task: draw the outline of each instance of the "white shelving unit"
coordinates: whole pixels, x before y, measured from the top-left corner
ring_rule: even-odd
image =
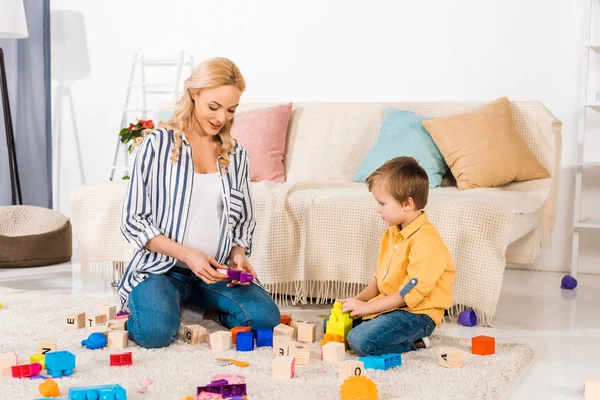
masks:
[[[590,79],[590,55],[600,55],[600,40],[593,38],[594,6],[598,7],[598,0],[587,0],[587,12],[588,20],[583,33],[588,45],[585,45],[583,51],[582,76],[580,92],[582,106],[580,110],[578,127],[576,169],[574,214],[571,269],[571,275],[577,277],[579,266],[579,246],[580,236],[585,230],[600,229],[600,211],[596,210],[597,216],[583,215],[582,210],[582,200],[584,188],[584,175],[591,170],[600,169],[600,161],[585,161],[584,150],[587,135],[588,119],[592,116],[596,117],[600,111],[600,99],[590,95],[589,85]],[[594,78],[598,78],[597,74]]]

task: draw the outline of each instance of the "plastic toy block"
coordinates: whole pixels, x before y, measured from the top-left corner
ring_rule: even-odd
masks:
[[[353,324],[353,320],[350,316],[348,312],[344,313],[342,311],[342,302],[335,302],[330,314],[329,319],[326,325],[326,333],[338,334],[342,337],[342,341],[346,342],[348,334],[352,328]]]
[[[227,281],[237,281],[241,283],[253,282],[253,275],[239,270],[220,268],[216,270],[222,274],[227,275]]]
[[[107,344],[107,339],[105,335],[101,333],[96,332],[89,335],[88,339],[81,341],[81,345],[88,348],[89,349],[97,349],[104,348]]]
[[[214,380],[209,384],[205,386],[201,386],[197,387],[197,395],[200,395],[204,393],[215,394],[219,394],[224,398],[228,398],[236,396],[246,396],[246,383],[230,383],[225,379],[220,379],[218,380]]]
[[[298,322],[297,329],[297,339],[299,342],[310,343],[314,342],[316,337],[316,325],[312,323],[304,322]]]
[[[12,373],[12,367],[18,365],[18,359],[16,353],[5,353],[0,355],[0,376],[10,376]]]
[[[358,399],[365,400],[378,400],[378,391],[374,382],[365,376],[353,376],[349,378],[341,385],[340,392],[342,400],[354,400]]]
[[[296,345],[292,347],[288,347],[290,354],[295,360],[295,365],[300,366],[309,364],[310,358],[310,349],[300,345]]]
[[[227,331],[219,331],[212,333],[209,337],[209,345],[212,350],[223,351],[230,349],[232,346],[232,336],[231,332]]]
[[[341,361],[345,360],[345,347],[344,343],[330,342],[321,347],[321,355],[323,361],[336,364]]]
[[[196,400],[222,400],[223,398],[220,394],[216,393],[202,392],[196,396]]]
[[[249,283],[253,281],[253,275],[249,273],[241,272],[239,282],[242,283]]]
[[[74,354],[68,351],[57,351],[55,352],[50,352],[45,355],[46,368],[48,373],[53,377],[51,378],[57,378],[63,376],[68,376],[72,375],[76,365],[76,358]]]
[[[129,341],[129,332],[125,331],[119,331],[115,330],[109,332],[108,335],[107,347],[109,348],[122,349],[127,348],[129,344],[128,339]]]
[[[56,351],[57,347],[57,344],[56,339],[43,339],[43,340],[39,342],[38,349],[38,353],[45,354],[51,351]]]
[[[122,319],[128,319],[130,315],[131,314],[123,311],[119,311],[114,318],[115,320]]]
[[[45,368],[45,357],[43,354],[39,353],[36,353],[30,356],[30,362],[33,363],[38,363],[41,365],[44,370]]]
[[[140,382],[142,386],[142,388],[137,392],[141,393],[145,393],[149,385],[153,383],[152,379],[146,378]]]
[[[371,369],[386,370],[397,367],[402,365],[401,354],[386,354],[379,356],[370,356],[360,357],[359,361],[363,362],[365,369]]]
[[[283,324],[290,326],[292,320],[291,316],[285,314],[281,314],[281,318],[280,322]]]
[[[115,354],[111,354],[110,357],[110,366],[128,366],[133,364],[132,359],[132,352],[127,352],[125,353]]]
[[[274,358],[272,365],[272,376],[276,378],[283,379],[290,379],[294,378],[295,372],[295,361],[294,357],[288,356],[282,356]]]
[[[265,328],[258,328],[260,329],[256,329],[256,346],[259,347],[272,347],[273,345],[273,329]]]
[[[125,400],[127,399],[126,390],[118,384],[114,384],[112,385],[107,385],[73,388],[69,388],[68,394],[69,396],[69,400],[81,400],[96,399]]]
[[[253,332],[239,332],[237,333],[237,337],[236,350],[239,351],[253,351],[254,349],[254,336]]]
[[[114,319],[109,321],[108,324],[108,328],[114,330],[127,330],[126,327],[126,322],[129,320],[126,318],[122,318],[120,319]]]
[[[340,335],[328,333],[326,333],[325,332],[324,337],[321,342],[321,346],[325,345],[327,343],[331,342],[335,342],[342,343],[342,339]]]
[[[232,335],[232,344],[236,344],[236,339],[237,333],[242,332],[250,332],[251,330],[251,328],[247,326],[237,326],[232,328],[231,327],[230,331]]]
[[[464,352],[462,350],[446,348],[440,348],[439,351],[438,361],[438,365],[448,368],[458,368],[463,367]]]
[[[491,355],[495,354],[495,339],[496,338],[482,335],[478,336],[472,338],[472,354],[481,355]]]
[[[338,364],[339,366],[339,381],[340,383],[353,376],[362,376],[364,368],[364,363],[360,361],[354,360],[348,360],[346,361],[342,361]]]
[[[586,381],[584,385],[584,400],[596,400],[600,399],[600,381]]]
[[[193,396],[187,396],[180,399],[181,400],[195,400],[195,397]]]
[[[273,331],[274,335],[284,335],[290,337],[288,338],[293,338],[294,334],[294,328],[283,324],[280,324],[275,327]]]
[[[86,314],[84,313],[70,313],[66,315],[66,326],[70,328],[81,329],[85,327],[85,320]]]
[[[229,384],[239,384],[246,383],[245,377],[242,375],[225,373],[227,374],[219,374],[212,377],[211,380],[212,381],[223,379],[227,380]]]
[[[207,329],[197,324],[193,325],[189,325],[185,326],[182,334],[184,342],[195,345],[196,344],[203,344],[206,340],[207,333]]]
[[[108,321],[113,319],[116,315],[116,306],[106,305],[103,306],[97,309],[97,312],[98,316],[102,315],[106,315],[106,320]]]
[[[56,397],[60,396],[60,392],[57,383],[51,378],[49,378],[39,385],[39,392],[45,397]]]
[[[37,375],[41,372],[42,368],[41,364],[37,363],[31,364],[19,365],[11,367],[12,377],[15,378],[31,377],[32,376]]]

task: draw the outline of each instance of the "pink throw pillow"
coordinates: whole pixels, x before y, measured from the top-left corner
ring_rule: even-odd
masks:
[[[256,182],[264,180],[281,183],[285,182],[284,154],[286,146],[287,130],[292,108],[292,102],[284,105],[246,111],[236,114],[231,136],[239,141],[249,154],[250,160],[250,171],[251,181]]]

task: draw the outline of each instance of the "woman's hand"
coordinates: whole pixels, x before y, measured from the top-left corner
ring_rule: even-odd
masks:
[[[346,299],[342,300],[342,312],[350,312],[350,317],[355,318],[353,319],[359,318],[371,314],[368,303],[355,298]]]
[[[215,258],[203,252],[190,248],[188,253],[182,261],[186,263],[193,273],[209,285],[227,280],[227,276],[216,271],[214,268],[225,268],[216,261]]]
[[[256,277],[256,273],[250,263],[247,259],[244,254],[236,254],[231,256],[230,260],[229,265],[231,269],[240,270],[244,272],[252,274],[254,280]],[[227,286],[242,285],[249,285],[250,282],[241,283],[238,281],[233,281]]]

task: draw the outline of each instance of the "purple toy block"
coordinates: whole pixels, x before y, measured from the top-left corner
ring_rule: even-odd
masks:
[[[253,332],[238,332],[236,336],[236,351],[254,351],[254,336]]]
[[[239,282],[241,283],[252,282],[253,280],[253,275],[249,273],[241,272]]]
[[[240,276],[241,272],[242,271],[229,269],[228,271],[227,269],[228,281],[238,281],[240,280]]]
[[[222,380],[212,381],[209,385],[197,387],[197,395],[203,392],[214,393],[221,394],[225,398],[236,396],[246,396],[246,384],[228,384],[228,380],[220,379]]]

